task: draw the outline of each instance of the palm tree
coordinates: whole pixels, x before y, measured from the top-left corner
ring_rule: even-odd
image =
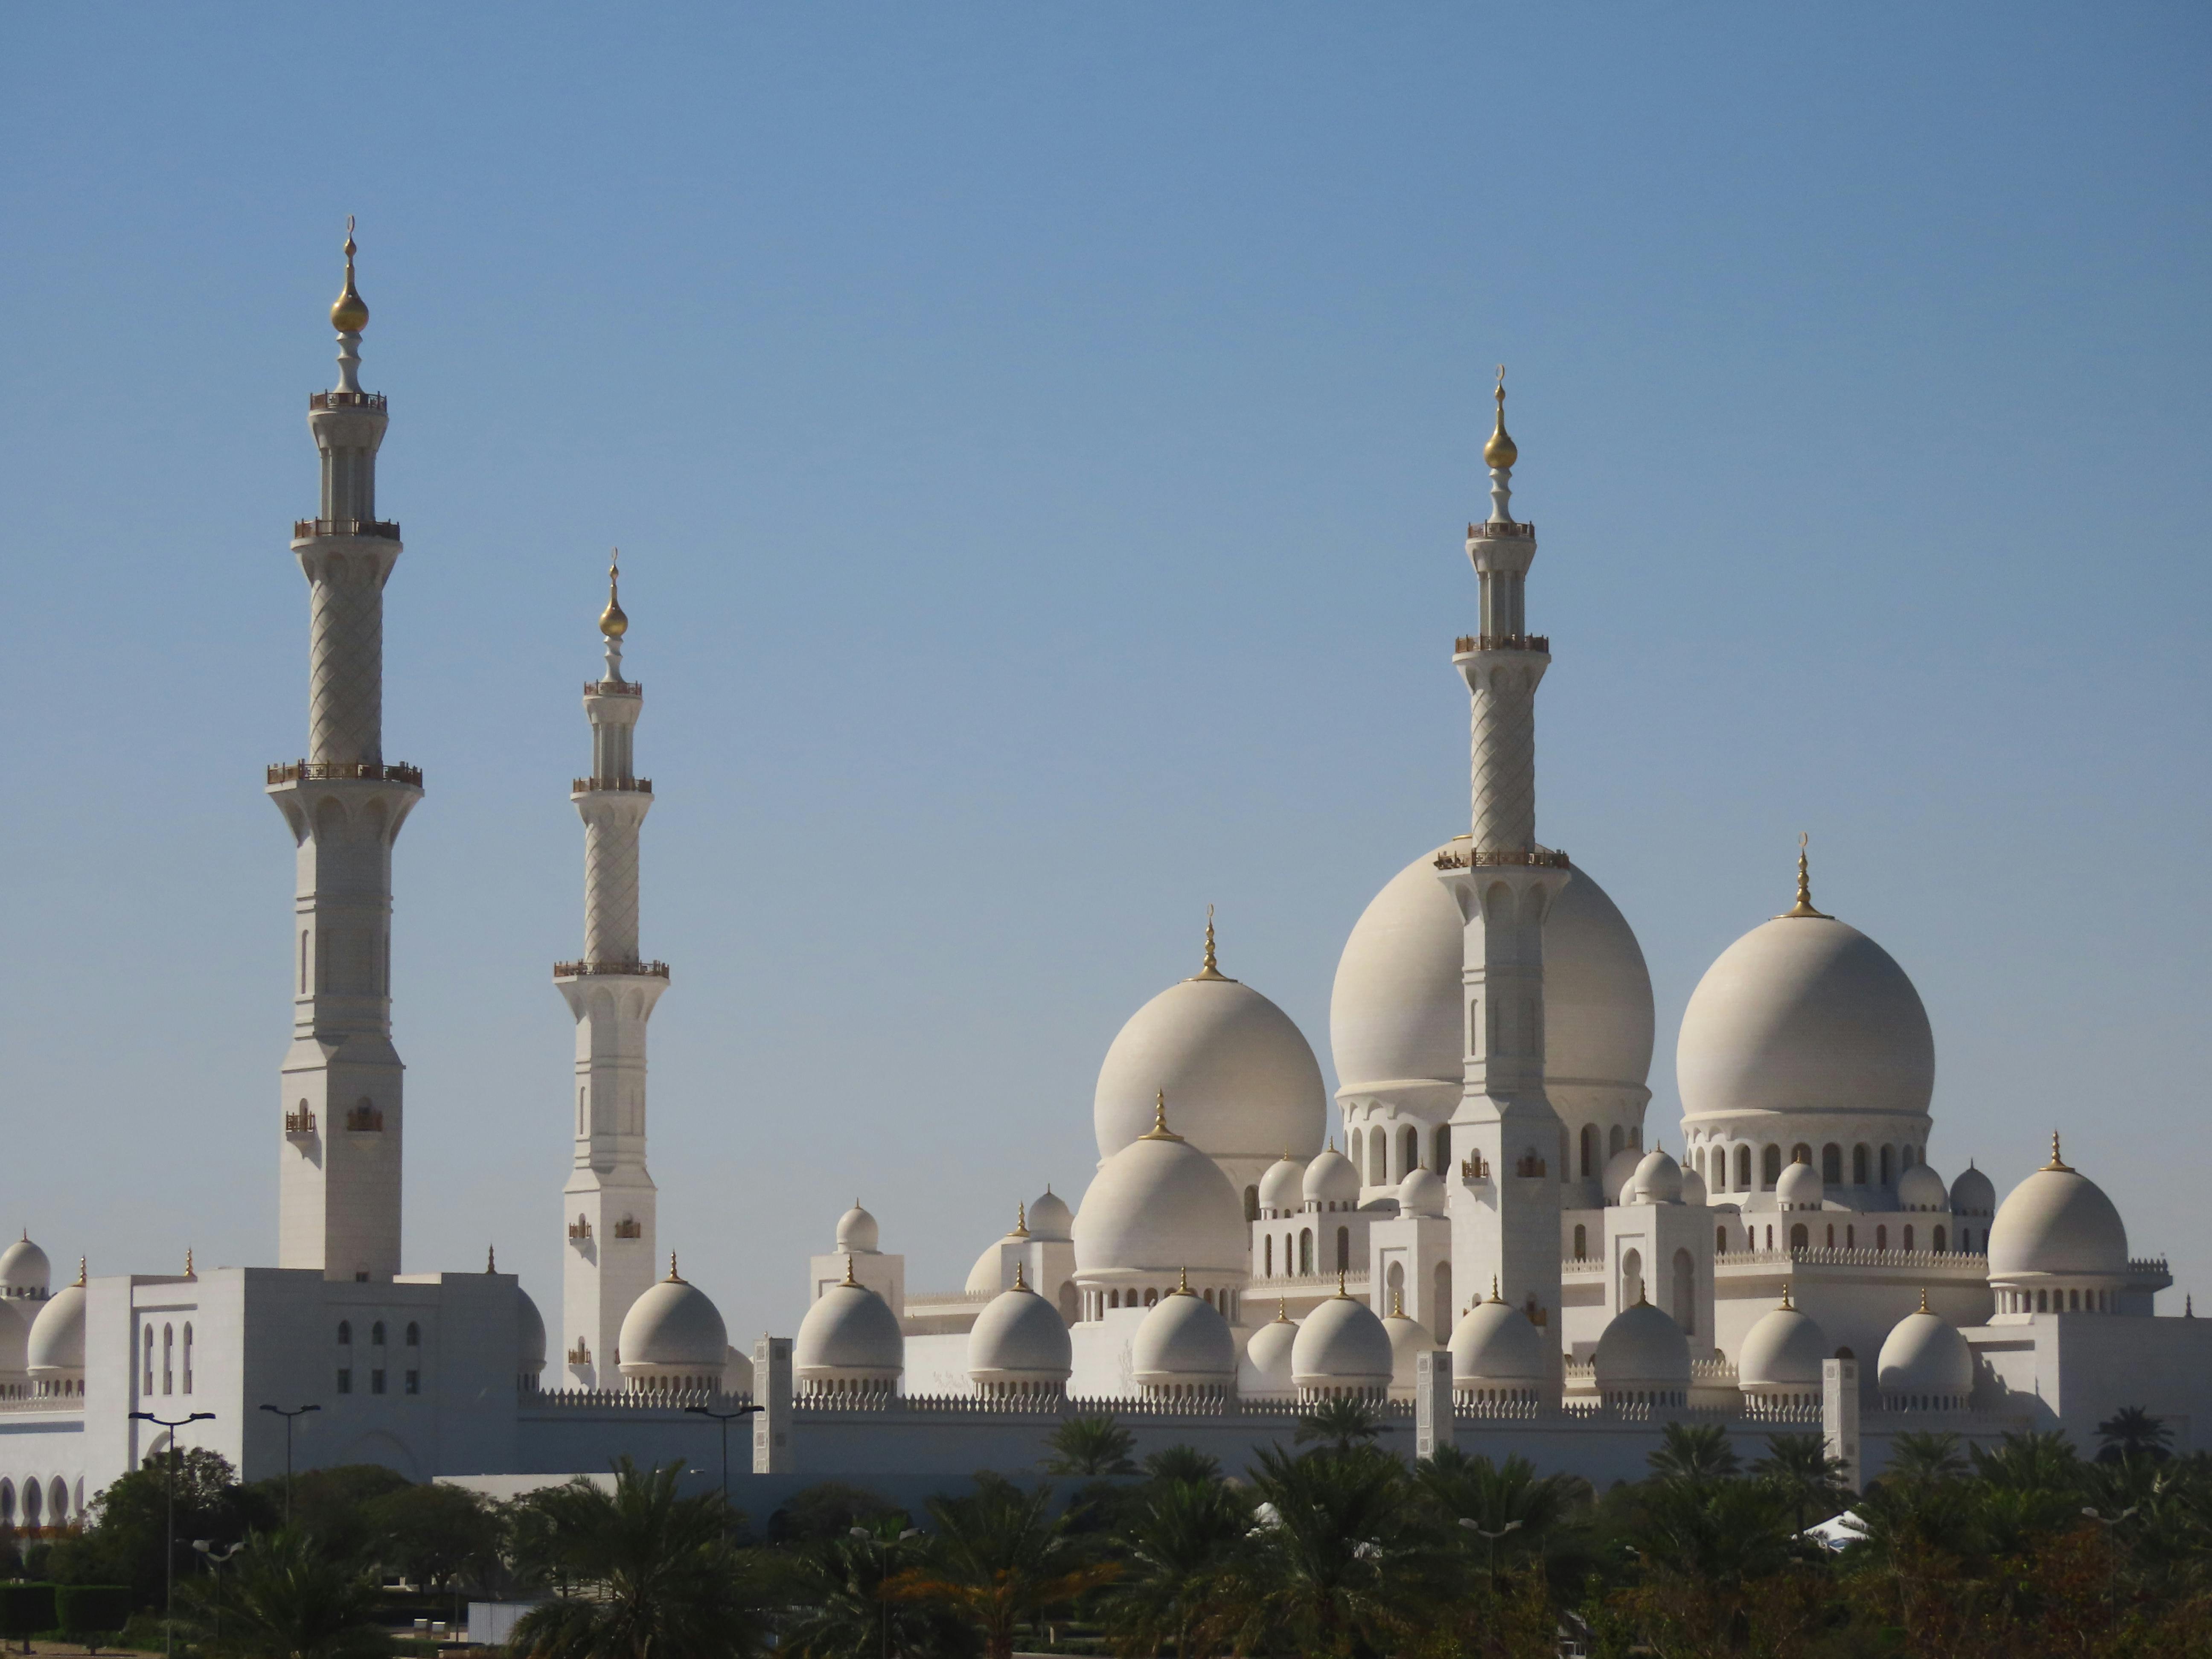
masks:
[[[2139,1457],[2161,1462],[2169,1457],[2172,1433],[2162,1419],[2151,1415],[2141,1407],[2126,1407],[2096,1427],[2101,1443],[2097,1460],[2101,1462],[2125,1462]]]
[[[1559,1474],[1539,1477],[1528,1461],[1515,1455],[1498,1465],[1484,1456],[1443,1446],[1418,1467],[1413,1477],[1416,1492],[1435,1512],[1438,1528],[1466,1547],[1481,1540],[1486,1575],[1494,1591],[1498,1559],[1502,1554],[1509,1564],[1516,1555],[1541,1555],[1571,1520],[1588,1488],[1575,1477]]]
[[[1777,1434],[1768,1437],[1769,1453],[1753,1465],[1753,1473],[1784,1495],[1791,1503],[1795,1533],[1804,1532],[1808,1510],[1819,1509],[1824,1519],[1848,1501],[1848,1491],[1842,1480],[1846,1467],[1841,1460],[1828,1457],[1824,1435],[1815,1432]]]
[[[1042,1465],[1045,1474],[1089,1478],[1135,1474],[1135,1466],[1130,1456],[1135,1443],[1133,1435],[1119,1425],[1110,1415],[1101,1414],[1068,1419],[1047,1440],[1053,1455]]]
[[[940,1607],[923,1605],[884,1594],[893,1577],[909,1565],[914,1545],[898,1537],[905,1516],[894,1516],[865,1537],[839,1534],[791,1553],[778,1585],[782,1601],[798,1611],[782,1628],[779,1651],[807,1659],[875,1659],[878,1655],[957,1655],[973,1651],[977,1644],[967,1623]]]
[[[1177,1444],[1146,1455],[1142,1465],[1147,1479],[1157,1481],[1183,1481],[1212,1482],[1219,1480],[1221,1472],[1218,1459],[1188,1446]]]
[[[1449,1559],[1419,1533],[1403,1465],[1370,1445],[1291,1455],[1274,1446],[1261,1449],[1250,1476],[1263,1506],[1249,1569],[1220,1595],[1242,1626],[1233,1644],[1240,1652],[1262,1646],[1328,1659],[1376,1651],[1425,1600],[1442,1589]]]
[[[245,1659],[362,1659],[390,1652],[391,1640],[374,1617],[380,1587],[369,1575],[325,1554],[304,1532],[282,1530],[252,1534],[226,1573],[219,1611],[223,1650]],[[217,1612],[213,1591],[197,1581],[186,1590],[187,1606],[197,1620]]]
[[[511,1650],[526,1659],[659,1659],[666,1653],[688,1659],[736,1659],[765,1650],[768,1626],[741,1559],[726,1541],[726,1511],[718,1493],[684,1498],[677,1494],[682,1462],[640,1472],[627,1456],[617,1463],[612,1492],[580,1480],[541,1496],[550,1551],[562,1576],[574,1589],[526,1614],[514,1630]]]
[[[977,1475],[975,1492],[963,1498],[931,1498],[927,1507],[936,1528],[922,1562],[895,1576],[884,1589],[888,1595],[948,1608],[965,1618],[981,1632],[987,1659],[1012,1659],[1017,1626],[1116,1577],[1113,1565],[1084,1562],[1066,1532],[1064,1518],[1052,1517],[1048,1486],[1024,1493],[1002,1477],[987,1473]]]
[[[1181,1659],[1193,1653],[1219,1650],[1235,1628],[1235,1596],[1222,1593],[1249,1553],[1254,1519],[1250,1498],[1238,1489],[1210,1479],[1204,1481],[1164,1480],[1150,1489],[1127,1528],[1125,1577],[1107,1597],[1100,1611],[1116,1651],[1129,1656],[1152,1656],[1167,1645]]]
[[[1975,1470],[1984,1481],[2001,1489],[2021,1492],[2068,1494],[2076,1490],[2081,1480],[2082,1465],[2064,1433],[2027,1431],[2007,1433],[1997,1448],[1972,1447],[1971,1454]]]
[[[1906,1431],[1898,1434],[1892,1442],[1889,1459],[1882,1478],[1890,1484],[1924,1485],[1952,1480],[1964,1474],[1968,1468],[1957,1434],[1947,1432]]]
[[[1329,1399],[1316,1403],[1297,1419],[1294,1438],[1297,1444],[1322,1442],[1341,1452],[1374,1441],[1382,1426],[1371,1405],[1358,1397],[1346,1395]]]
[[[1650,1468],[1660,1476],[1703,1482],[1735,1476],[1740,1472],[1740,1460],[1723,1427],[1717,1425],[1692,1425],[1671,1422],[1663,1426],[1662,1445],[1647,1457]]]

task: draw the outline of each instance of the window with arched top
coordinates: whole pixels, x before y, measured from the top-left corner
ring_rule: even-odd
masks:
[[[1587,1260],[1587,1227],[1579,1224],[1575,1226],[1573,1233],[1573,1259],[1579,1261]]]
[[[1388,1184],[1388,1136],[1379,1127],[1370,1133],[1369,1138],[1369,1164],[1367,1178],[1370,1184],[1378,1185]]]
[[[1433,1156],[1430,1167],[1440,1176],[1446,1174],[1450,1167],[1450,1129],[1449,1124],[1435,1128],[1431,1136]]]
[[[1146,1290],[1143,1305],[1148,1308],[1156,1306],[1158,1299],[1158,1292],[1157,1288]]]
[[[0,1525],[13,1525],[15,1508],[15,1491],[12,1482],[3,1478],[0,1478]]]
[[[1747,1144],[1736,1148],[1736,1172],[1735,1188],[1741,1191],[1749,1191],[1752,1185],[1752,1150]]]
[[[1611,1127],[1608,1136],[1608,1155],[1619,1152],[1626,1144],[1625,1132],[1621,1127],[1616,1124]]]
[[[1715,1247],[1716,1254],[1725,1254],[1727,1249],[1726,1231],[1724,1226],[1716,1229]]]
[[[1808,1248],[1809,1242],[1808,1229],[1804,1223],[1792,1224],[1790,1233],[1790,1244],[1794,1250]]]
[[[1339,1227],[1336,1233],[1336,1267],[1338,1272],[1348,1272],[1351,1266],[1351,1255],[1348,1228]]]
[[[162,1332],[161,1358],[161,1393],[166,1395],[174,1393],[174,1351],[175,1334],[173,1326],[165,1324]]]
[[[1798,1143],[1790,1147],[1790,1162],[1793,1164],[1804,1164],[1809,1165],[1813,1160],[1813,1151],[1809,1145],[1805,1143]]]
[[[1935,1254],[1945,1254],[1948,1248],[1947,1230],[1939,1224],[1932,1230],[1932,1249]]]
[[[1770,1144],[1764,1147],[1762,1153],[1762,1186],[1766,1188],[1771,1188],[1778,1183],[1782,1168],[1781,1148],[1777,1145]]]
[[[1351,1130],[1347,1137],[1346,1156],[1357,1171],[1364,1171],[1364,1132],[1357,1128]]]
[[[1822,1147],[1820,1158],[1821,1176],[1825,1184],[1832,1187],[1842,1185],[1842,1148],[1838,1144],[1828,1143]]]
[[[181,1366],[182,1392],[187,1395],[193,1394],[193,1359],[194,1332],[192,1324],[188,1322],[183,1326]]]
[[[1875,1247],[1877,1251],[1887,1250],[1888,1246],[1886,1225],[1878,1225],[1876,1229]]]
[[[1401,1166],[1398,1171],[1398,1178],[1401,1180],[1420,1164],[1419,1133],[1415,1127],[1409,1126],[1402,1130],[1400,1136],[1400,1149]]]
[[[341,1321],[337,1328],[336,1340],[338,1345],[343,1346],[349,1346],[353,1340],[352,1328],[349,1321]]]
[[[1685,1249],[1678,1249],[1673,1261],[1673,1313],[1675,1322],[1686,1335],[1694,1335],[1697,1330],[1695,1263],[1691,1253]]]
[[[1298,1271],[1301,1275],[1310,1275],[1313,1272],[1313,1234],[1311,1229],[1301,1229],[1298,1237]]]
[[[1915,1249],[1915,1231],[1913,1225],[1906,1224],[1903,1231],[1903,1249],[1908,1253]]]
[[[1879,1164],[1881,1185],[1890,1186],[1894,1181],[1894,1147],[1886,1145],[1880,1149]]]
[[[1259,1218],[1260,1210],[1258,1190],[1255,1185],[1248,1185],[1243,1191],[1243,1215],[1247,1224]]]
[[[1585,1125],[1579,1133],[1578,1160],[1579,1174],[1583,1178],[1592,1178],[1597,1174],[1596,1163],[1597,1136],[1594,1126]]]
[[[372,1324],[370,1340],[373,1346],[384,1346],[386,1342],[386,1332],[385,1324],[380,1320]]]
[[[1263,1238],[1263,1277],[1270,1278],[1273,1277],[1273,1240],[1271,1235]]]
[[[418,1347],[421,1344],[421,1336],[419,1324],[410,1322],[405,1328],[404,1336],[405,1345],[411,1347]]]
[[[144,1328],[143,1348],[143,1352],[141,1391],[143,1395],[152,1396],[155,1388],[154,1357],[155,1350],[155,1334],[150,1323]]]

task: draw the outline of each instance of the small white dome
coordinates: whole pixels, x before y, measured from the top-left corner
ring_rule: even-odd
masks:
[[[1960,1408],[1967,1403],[1974,1383],[1974,1359],[1966,1339],[1945,1320],[1927,1310],[1923,1296],[1922,1309],[1897,1323],[1883,1343],[1878,1362],[1878,1391],[1886,1400],[1894,1397],[1925,1408]]]
[[[1990,1227],[1987,1253],[1991,1280],[2034,1274],[2113,1277],[2125,1273],[2128,1257],[2124,1225],[2116,1207],[2097,1185],[2059,1159],[2055,1143],[2052,1164],[2030,1175],[2008,1194]]]
[[[1292,1352],[1298,1328],[1279,1304],[1277,1316],[1257,1328],[1248,1340],[1238,1371],[1239,1395],[1247,1398],[1292,1398],[1296,1391],[1292,1366]]]
[[[1435,1352],[1438,1346],[1431,1332],[1418,1322],[1404,1315],[1401,1304],[1381,1322],[1392,1354],[1390,1388],[1395,1395],[1409,1398],[1417,1381],[1416,1363],[1419,1354]]]
[[[43,1297],[51,1284],[50,1263],[45,1251],[28,1238],[27,1233],[0,1253],[0,1293],[11,1297]]]
[[[0,1379],[18,1380],[26,1375],[27,1364],[27,1348],[30,1327],[40,1304],[25,1300],[0,1297]]]
[[[1822,1364],[1831,1356],[1830,1346],[1817,1322],[1790,1304],[1786,1296],[1783,1304],[1760,1318],[1747,1334],[1738,1352],[1737,1364],[1740,1383],[1748,1390],[1818,1390],[1823,1384]]]
[[[64,1381],[81,1376],[84,1367],[86,1292],[82,1281],[66,1286],[40,1305],[31,1324],[27,1342],[26,1370],[36,1381]]]
[[[826,1392],[857,1383],[883,1389],[893,1383],[903,1370],[903,1340],[896,1318],[879,1295],[866,1286],[848,1281],[826,1288],[802,1319],[793,1345],[793,1378],[810,1392]]]
[[[1898,1206],[1900,1210],[1947,1212],[1949,1208],[1949,1193],[1941,1177],[1925,1163],[1918,1163],[1904,1170],[1899,1180],[1897,1189]]]
[[[1450,1341],[1455,1388],[1463,1392],[1497,1386],[1519,1389],[1540,1387],[1551,1380],[1551,1363],[1543,1334],[1520,1310],[1503,1302],[1494,1290],[1491,1297],[1471,1307],[1455,1327]]]
[[[1923,1006],[1908,975],[1887,952],[1858,930],[1832,918],[1785,916],[1765,922],[1735,941],[1709,969],[1691,996],[1678,1039],[1678,1079],[1686,1121],[1706,1115],[1781,1112],[1888,1113],[1916,1116],[1927,1112],[1935,1076],[1934,1040]]]
[[[1969,1168],[1954,1179],[1950,1189],[1950,1207],[1954,1213],[1962,1216],[1988,1217],[1993,1215],[1996,1203],[1994,1186],[1988,1176],[1970,1164]]]
[[[517,1368],[520,1375],[532,1376],[541,1374],[546,1364],[548,1352],[548,1334],[542,1315],[533,1300],[517,1282],[516,1290],[518,1338]]]
[[[1324,1208],[1357,1206],[1362,1185],[1358,1171],[1346,1157],[1331,1145],[1307,1164],[1302,1182],[1302,1198],[1306,1201],[1318,1203]]]
[[[1644,1157],[1638,1164],[1627,1185],[1631,1201],[1649,1205],[1676,1204],[1681,1201],[1681,1169],[1675,1160],[1662,1149],[1656,1149]]]
[[[1176,1134],[1154,1132],[1133,1140],[1107,1160],[1091,1185],[1074,1218],[1072,1233],[1078,1272],[1087,1274],[1121,1272],[1172,1273],[1185,1269],[1217,1279],[1227,1275],[1239,1284],[1249,1273],[1250,1239],[1241,1200],[1220,1167],[1193,1144]]]
[[[970,1331],[968,1346],[968,1370],[972,1380],[987,1389],[995,1385],[1064,1385],[1072,1370],[1072,1340],[1066,1325],[1053,1305],[1018,1278],[1017,1285],[985,1306]]]
[[[1640,1147],[1626,1144],[1620,1150],[1612,1154],[1605,1164],[1601,1178],[1603,1195],[1608,1203],[1625,1205],[1630,1201],[1630,1186],[1644,1155]]]
[[[1340,1293],[1319,1303],[1300,1323],[1292,1353],[1292,1377],[1300,1391],[1352,1389],[1384,1391],[1392,1381],[1395,1353],[1383,1324],[1364,1302]]]
[[[1210,1158],[1272,1158],[1286,1150],[1310,1154],[1321,1145],[1326,1126],[1326,1097],[1322,1077],[1310,1045],[1293,1022],[1274,1003],[1247,986],[1226,978],[1198,977],[1170,986],[1133,1014],[1114,1040],[1101,1066],[1094,1099],[1094,1127],[1102,1159],[1110,1159],[1153,1127],[1155,1092],[1164,1090],[1178,1128]]]
[[[651,1286],[634,1303],[623,1320],[618,1336],[621,1370],[625,1377],[656,1377],[679,1375],[718,1377],[728,1345],[725,1322],[711,1299],[702,1290],[677,1276],[672,1256],[670,1276]]]
[[[985,1247],[972,1267],[964,1284],[964,1291],[970,1296],[996,1296],[1006,1288],[1007,1283],[1002,1264],[1003,1246],[1017,1236],[1009,1234]]]
[[[1680,1327],[1664,1312],[1646,1301],[1627,1308],[1609,1322],[1601,1335],[1594,1356],[1596,1383],[1601,1395],[1620,1391],[1646,1391],[1656,1389],[1686,1390],[1691,1375],[1691,1357],[1687,1341]]]
[[[856,1198],[854,1205],[841,1216],[836,1228],[836,1249],[838,1253],[875,1254],[879,1248],[879,1228],[876,1218],[860,1205]]]
[[[725,1392],[732,1395],[750,1397],[753,1392],[754,1367],[750,1357],[732,1345],[726,1349],[722,1388]]]
[[[1681,1200],[1685,1205],[1702,1206],[1709,1203],[1709,1194],[1704,1177],[1693,1165],[1683,1166],[1681,1173]]]
[[[1825,1202],[1825,1184],[1817,1170],[1809,1162],[1796,1162],[1784,1170],[1775,1186],[1775,1197],[1778,1207],[1785,1210],[1819,1209]]]
[[[1183,1288],[1164,1297],[1146,1312],[1131,1340],[1132,1379],[1142,1388],[1162,1389],[1187,1385],[1224,1391],[1237,1377],[1238,1364],[1234,1337],[1223,1316],[1211,1304],[1194,1292]]]
[[[1399,1188],[1398,1200],[1401,1215],[1409,1217],[1439,1218],[1446,1213],[1447,1191],[1444,1182],[1437,1173],[1422,1165],[1408,1174]]]
[[[1287,1154],[1268,1167],[1259,1182],[1258,1202],[1261,1209],[1285,1215],[1298,1212],[1302,1207],[1304,1162]]]
[[[1048,1186],[1046,1191],[1028,1206],[1027,1224],[1031,1237],[1042,1242],[1066,1242],[1072,1237],[1073,1213],[1066,1203]]]

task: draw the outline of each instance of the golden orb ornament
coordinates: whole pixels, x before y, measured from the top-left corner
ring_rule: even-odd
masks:
[[[1504,368],[1500,364],[1497,387],[1494,395],[1497,406],[1495,429],[1485,446],[1483,455],[1486,465],[1492,469],[1510,470],[1517,461],[1517,447],[1506,429],[1504,413],[1505,394],[1504,384]]]
[[[337,331],[358,333],[364,330],[369,319],[369,311],[356,289],[354,263],[356,247],[354,238],[355,219],[349,215],[347,236],[343,248],[346,262],[343,289],[331,308],[331,320]]]
[[[618,640],[627,633],[628,619],[618,601],[618,557],[610,564],[610,596],[608,603],[599,621],[599,625],[604,635],[611,640]]]

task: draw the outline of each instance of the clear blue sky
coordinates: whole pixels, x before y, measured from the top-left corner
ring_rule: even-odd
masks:
[[[360,216],[368,382],[392,398],[380,499],[408,544],[388,595],[387,749],[430,780],[398,853],[397,1023],[409,1073],[409,1267],[476,1267],[487,1243],[555,1305],[572,1031],[547,969],[580,942],[580,833],[568,803],[606,546],[623,544],[650,775],[645,945],[676,969],[653,1026],[653,1138],[664,1236],[745,1336],[796,1321],[805,1252],[859,1192],[921,1285],[953,1284],[1023,1196],[1085,1184],[1095,1067],[1127,1013],[1194,965],[1205,904],[1220,906],[1224,967],[1280,1001],[1326,1056],[1328,989],[1345,932],[1390,872],[1465,822],[1465,702],[1447,657],[1476,603],[1459,531],[1485,504],[1478,455],[1492,364],[1511,365],[1519,507],[1543,527],[1529,614],[1555,641],[1540,706],[1540,829],[1606,883],[1641,934],[1660,998],[1651,1133],[1677,1146],[1672,1032],[1695,979],[1728,941],[1785,904],[1797,831],[1814,836],[1816,893],[1913,974],[1937,1026],[1936,1168],[1978,1158],[2003,1188],[2040,1161],[2052,1126],[2187,1287],[2212,1288],[2207,1169],[2207,306],[2210,15],[2200,6],[12,7],[0,19],[0,466],[13,713],[3,726],[5,1213],[98,1271],[272,1260],[291,862],[260,769],[303,744],[307,607],[286,535],[314,498],[304,396],[328,384],[343,218]]]

